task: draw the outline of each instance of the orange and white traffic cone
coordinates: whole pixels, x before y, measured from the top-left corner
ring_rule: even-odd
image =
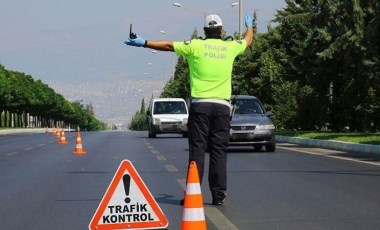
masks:
[[[51,133],[55,136],[57,131],[55,125]]]
[[[203,196],[202,196],[200,183],[198,171],[195,161],[192,161],[189,166],[189,170],[187,178],[185,198],[184,201],[183,218],[182,216],[181,230],[207,230],[203,204]]]
[[[58,143],[61,144],[66,144],[69,142],[66,141],[64,129],[62,129],[60,140]]]
[[[79,129],[77,130],[76,145],[76,146],[73,152],[71,153],[80,155],[82,154],[84,154],[87,152],[83,149],[81,137]]]
[[[59,128],[57,128],[57,132],[55,133],[55,137],[60,139],[61,137],[61,129]]]

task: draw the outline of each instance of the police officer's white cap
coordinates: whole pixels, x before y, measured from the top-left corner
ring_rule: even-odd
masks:
[[[222,26],[222,22],[221,18],[217,15],[208,15],[205,20],[205,24],[204,27],[207,28],[220,27]]]

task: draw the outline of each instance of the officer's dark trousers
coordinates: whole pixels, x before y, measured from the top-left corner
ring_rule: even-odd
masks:
[[[227,149],[229,136],[230,114],[230,108],[224,104],[200,102],[201,103],[192,103],[190,109],[188,125],[189,133],[188,137],[189,145],[189,162],[194,161],[196,162],[201,183],[202,181],[204,171],[205,153],[208,144],[208,147],[210,156],[209,173],[208,179],[209,181],[209,185],[213,198],[224,198],[227,187]]]

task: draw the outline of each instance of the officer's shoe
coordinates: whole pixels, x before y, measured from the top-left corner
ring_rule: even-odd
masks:
[[[212,205],[218,206],[223,205],[224,202],[226,198],[225,196],[223,199],[213,199],[212,201]],[[183,206],[184,204],[184,199],[181,199],[180,201],[180,205]]]
[[[223,205],[224,202],[226,198],[226,196],[222,197],[224,198],[213,198],[212,201],[212,205],[218,206]]]

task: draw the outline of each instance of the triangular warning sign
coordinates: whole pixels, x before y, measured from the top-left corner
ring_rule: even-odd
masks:
[[[168,220],[144,183],[133,166],[131,162],[127,160],[123,160],[120,165],[114,176],[92,219],[89,225],[89,230],[94,230],[131,229],[160,229],[168,227]]]

